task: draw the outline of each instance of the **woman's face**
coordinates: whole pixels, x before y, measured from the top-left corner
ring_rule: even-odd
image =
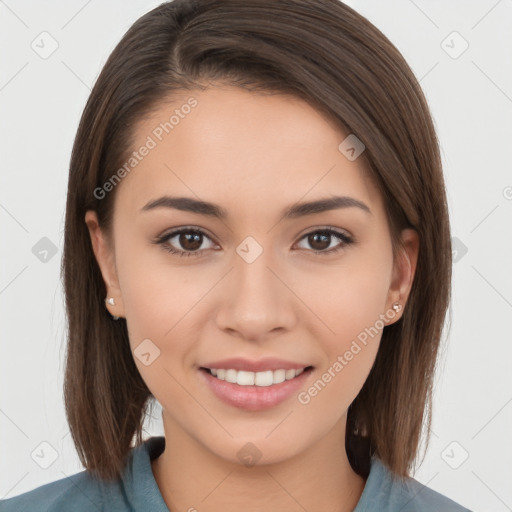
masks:
[[[136,162],[116,186],[112,252],[101,237],[92,211],[86,217],[107,288],[117,305],[108,307],[112,314],[125,317],[135,362],[145,382],[164,410],[164,424],[182,432],[218,456],[237,462],[251,456],[263,464],[287,459],[311,447],[336,427],[344,430],[347,409],[364,384],[376,356],[383,326],[400,318],[390,307],[399,299],[403,305],[410,288],[415,262],[415,239],[412,232],[404,232],[410,256],[394,262],[386,215],[379,191],[363,175],[363,159],[348,150],[350,139],[339,149],[347,135],[300,99],[279,95],[262,95],[231,87],[211,87],[204,91],[184,92],[181,98],[163,106],[136,127]],[[338,206],[301,208],[301,204],[339,197]],[[292,379],[289,369],[307,369]],[[161,198],[185,198],[173,204]],[[207,372],[207,367],[219,370],[216,377]]]

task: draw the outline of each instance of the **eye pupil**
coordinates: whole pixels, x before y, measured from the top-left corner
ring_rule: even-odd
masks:
[[[184,249],[192,251],[198,250],[202,244],[202,235],[199,233],[192,233],[189,232],[180,234],[179,241],[180,244]]]

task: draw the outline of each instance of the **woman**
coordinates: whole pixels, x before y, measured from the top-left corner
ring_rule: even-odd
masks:
[[[410,478],[424,419],[429,426],[432,382],[443,323],[450,296],[451,254],[449,221],[437,139],[426,101],[410,68],[388,39],[364,18],[338,0],[176,0],[156,7],[133,25],[110,56],[89,98],[77,133],[70,166],[63,261],[68,327],[65,401],[70,430],[85,471],[0,503],[0,510],[205,510],[459,511],[468,510]],[[165,436],[142,440],[142,422],[155,399],[161,404]]]

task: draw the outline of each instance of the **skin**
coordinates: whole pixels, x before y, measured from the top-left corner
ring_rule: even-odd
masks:
[[[151,465],[155,478],[169,510],[219,511],[260,510],[300,511],[305,510],[350,511],[356,506],[366,482],[351,469],[344,444],[347,409],[365,382],[379,347],[381,331],[305,406],[294,395],[276,407],[254,413],[222,403],[199,378],[198,365],[236,355],[256,360],[268,355],[315,366],[304,387],[305,391],[347,350],[360,332],[369,327],[397,301],[405,305],[414,277],[419,241],[412,229],[401,232],[405,248],[394,261],[388,222],[380,192],[364,174],[362,157],[350,162],[337,148],[346,136],[334,123],[300,99],[283,95],[263,95],[228,86],[212,85],[204,91],[188,91],[136,125],[134,150],[143,144],[154,128],[192,95],[199,103],[116,187],[112,241],[106,238],[92,210],[84,216],[109,297],[114,297],[116,306],[106,305],[111,313],[126,318],[132,351],[147,337],[159,348],[160,354],[149,366],[134,358],[142,377],[162,407],[166,449]],[[164,207],[141,213],[143,205],[165,194],[185,196],[217,203],[229,212],[225,221]],[[335,195],[351,196],[368,205],[371,214],[353,206],[291,219],[281,219],[281,210],[296,203]],[[199,229],[207,234],[197,245],[203,257],[172,255],[151,240],[183,225]],[[357,240],[332,254],[313,254],[344,244],[334,235],[322,245],[304,235],[328,226]],[[261,245],[263,253],[249,265],[235,250],[248,235]],[[250,441],[262,454],[255,466],[245,466],[236,455]],[[178,237],[166,241],[177,250],[187,250]],[[385,323],[398,321],[401,312]]]

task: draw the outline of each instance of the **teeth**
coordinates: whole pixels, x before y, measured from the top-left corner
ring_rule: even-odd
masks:
[[[280,370],[275,370],[273,373],[273,383],[277,384],[278,383],[284,382],[286,379],[286,370],[278,369]]]
[[[296,371],[292,369],[288,369],[290,370],[286,370],[285,376],[286,380],[288,380],[296,376]]]
[[[237,381],[237,374],[236,370],[231,369],[227,369],[225,375],[225,380],[228,382],[232,383],[236,383]]]
[[[255,381],[255,374],[254,372],[242,371],[238,371],[236,376],[236,380],[237,384],[244,386],[254,385]]]
[[[238,371],[234,369],[210,369],[211,373],[220,380],[224,380],[231,383],[235,383],[242,386],[250,386],[254,385],[262,387],[270,386],[274,384],[278,384],[291,379],[303,373],[304,368],[297,370],[292,369],[288,370],[280,369],[257,372],[243,371]]]

